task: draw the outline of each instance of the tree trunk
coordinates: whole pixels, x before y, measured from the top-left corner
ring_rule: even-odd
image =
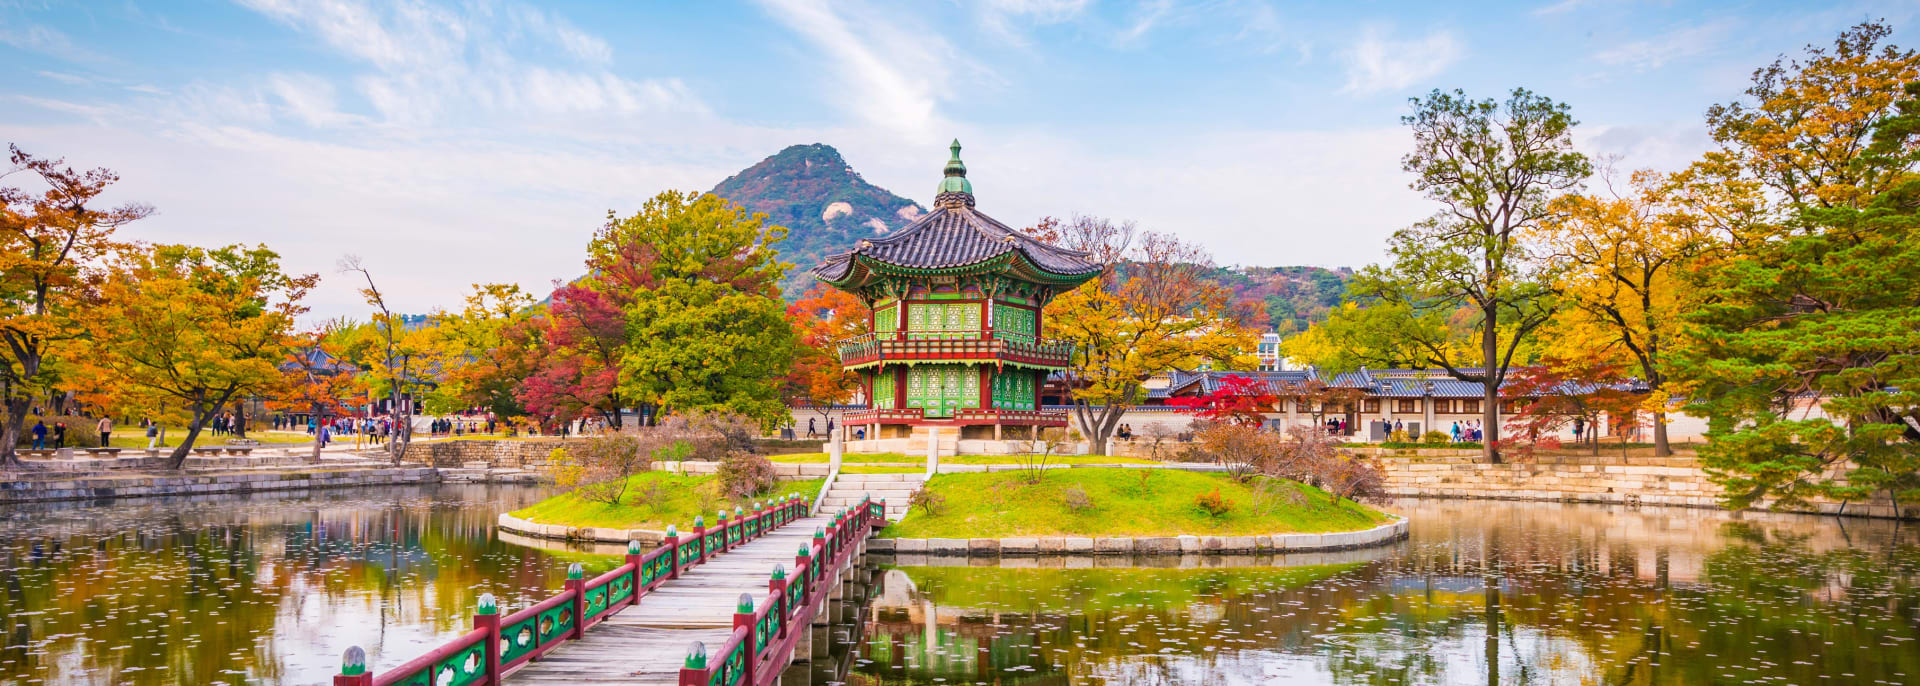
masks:
[[[1499,388],[1502,375],[1495,370],[1499,363],[1498,346],[1497,309],[1488,306],[1484,311],[1485,321],[1482,336],[1482,383],[1483,387],[1482,428],[1483,457],[1490,463],[1497,464],[1502,461],[1497,445],[1500,428],[1498,424]]]
[[[244,401],[234,402],[234,417],[231,429],[232,435],[236,438],[240,438],[244,439],[249,417],[246,412]]]
[[[1087,430],[1090,455],[1108,455],[1109,440],[1118,424],[1118,420],[1124,412],[1125,407],[1113,404],[1103,405],[1096,413],[1089,404],[1082,400],[1075,400],[1075,414],[1079,417],[1082,428]]]
[[[7,398],[4,429],[0,429],[0,465],[8,469],[15,469],[23,466],[16,451],[24,426],[24,419],[29,408],[29,398]]]
[[[168,469],[179,470],[184,468],[184,464],[199,433],[224,403],[214,403],[204,411],[196,411],[188,429],[188,433],[183,439],[181,445],[177,446],[169,458]]]
[[[1667,414],[1663,411],[1656,411],[1652,413],[1653,431],[1654,455],[1661,457],[1671,456],[1672,452],[1669,440],[1666,418]]]

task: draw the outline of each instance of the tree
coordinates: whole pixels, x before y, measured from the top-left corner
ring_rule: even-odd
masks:
[[[1652,416],[1655,455],[1671,455],[1666,420],[1670,396],[1669,357],[1681,334],[1681,316],[1700,305],[1697,291],[1688,287],[1682,273],[1696,259],[1715,247],[1708,224],[1687,208],[1672,204],[1674,179],[1648,170],[1634,173],[1628,193],[1563,196],[1556,204],[1557,211],[1534,232],[1564,306],[1553,327],[1556,352],[1564,357],[1581,357],[1595,350],[1613,351],[1631,362],[1650,391],[1644,403]]]
[[[774,246],[787,235],[784,227],[765,225],[765,216],[751,213],[716,196],[666,191],[649,200],[638,213],[623,219],[612,217],[590,244],[588,265],[597,289],[622,288],[632,299],[625,306],[627,339],[621,355],[619,390],[638,400],[682,411],[731,411],[751,416],[769,430],[790,417],[780,395],[779,381],[790,368],[795,352],[794,334],[779,296],[778,283],[787,265],[778,261]]]
[[[113,274],[101,286],[101,301],[86,314],[87,349],[72,361],[79,384],[110,405],[143,407],[164,414],[164,406],[178,406],[188,422],[186,437],[170,456],[169,468],[181,469],[200,431],[229,402],[273,392],[284,380],[279,365],[285,361],[292,344],[294,320],[306,310],[299,302],[318,280],[316,275],[291,276],[282,272],[278,255],[263,246],[208,249],[177,244],[122,250]]]
[[[340,271],[363,279],[365,287],[359,289],[363,298],[375,310],[369,329],[352,338],[347,350],[350,358],[359,361],[359,366],[367,371],[366,383],[373,390],[387,395],[391,433],[386,444],[392,465],[400,464],[410,443],[414,405],[426,384],[418,365],[431,355],[426,335],[409,325],[407,318],[391,311],[370,272],[356,256],[348,255],[341,260]]]
[[[519,331],[535,314],[533,298],[512,284],[477,284],[460,312],[437,314],[428,332],[430,356],[428,363],[438,370],[439,385],[425,397],[428,411],[440,414],[480,407],[501,419],[525,414],[514,393],[530,373],[526,363],[532,356],[516,348],[528,341]]]
[[[1598,433],[1604,417],[1611,418],[1617,428],[1624,428],[1644,402],[1624,364],[1600,351],[1590,350],[1584,355],[1546,358],[1534,365],[1516,369],[1510,381],[1502,390],[1503,398],[1518,409],[1508,419],[1506,428],[1517,435],[1528,437],[1523,450],[1531,451],[1543,442],[1540,436],[1553,434],[1576,421],[1584,425],[1594,454],[1599,452]]]
[[[314,330],[295,335],[288,340],[286,360],[279,367],[284,378],[277,391],[266,403],[271,410],[300,412],[310,414],[317,424],[324,424],[329,417],[351,414],[350,400],[358,395],[359,389],[355,379],[355,368],[342,359],[341,333],[354,327],[350,321],[335,319],[323,323]],[[321,460],[321,444],[315,440],[311,457],[316,463]]]
[[[627,317],[616,297],[579,283],[562,285],[553,292],[547,311],[529,322],[521,338],[539,354],[528,362],[529,374],[516,390],[516,398],[531,412],[547,421],[568,422],[596,413],[617,431],[623,426],[622,410],[631,403],[619,388],[620,362],[627,339]]]
[[[1719,169],[1761,182],[1783,199],[1781,219],[1792,219],[1800,210],[1840,206],[1855,207],[1897,185],[1920,159],[1920,150],[1896,150],[1874,164],[1859,164],[1876,131],[1897,114],[1901,86],[1920,79],[1920,53],[1880,44],[1893,30],[1882,22],[1864,22],[1838,35],[1831,50],[1807,46],[1805,59],[1788,61],[1784,57],[1754,71],[1746,100],[1710,107],[1706,118],[1713,138],[1723,149],[1707,160]]]
[[[1211,392],[1203,396],[1171,398],[1167,405],[1187,408],[1193,411],[1196,417],[1202,420],[1254,427],[1259,427],[1265,424],[1265,412],[1271,411],[1280,400],[1263,382],[1246,376],[1230,374],[1222,378],[1218,386]]]
[[[1482,384],[1486,459],[1498,461],[1498,393],[1508,371],[1535,331],[1550,319],[1554,305],[1549,279],[1523,235],[1551,216],[1556,194],[1576,188],[1592,171],[1587,158],[1572,149],[1573,119],[1566,105],[1517,88],[1504,102],[1468,100],[1463,93],[1434,91],[1426,100],[1413,99],[1415,113],[1402,119],[1414,130],[1415,150],[1403,159],[1403,168],[1417,177],[1411,186],[1444,206],[1436,216],[1395,233],[1389,244],[1393,264],[1366,268],[1351,284],[1350,293],[1372,309],[1370,332],[1403,342],[1371,342],[1375,349],[1393,350],[1409,344],[1420,355],[1414,366],[1443,368],[1451,378]]]
[[[837,345],[840,341],[871,332],[871,311],[858,297],[849,292],[816,283],[786,309],[786,316],[795,332],[799,346],[792,368],[785,381],[786,394],[792,401],[815,407],[824,418],[830,415],[829,406],[850,400],[857,386],[858,374],[845,370],[840,361]]]
[[[111,236],[118,227],[150,214],[151,208],[133,203],[103,210],[93,203],[119,176],[104,168],[79,173],[61,161],[38,158],[10,145],[9,167],[0,178],[20,174],[46,187],[37,193],[20,187],[0,187],[0,404],[6,413],[0,424],[0,465],[9,468],[20,466],[15,450],[24,429],[24,420],[35,398],[52,389],[51,363],[76,347],[84,326],[77,320],[93,296],[100,275],[97,263],[117,247]]]
[[[1725,487],[1727,504],[1742,508],[1771,497],[1778,505],[1799,505],[1814,497],[1850,502],[1885,493],[1896,507],[1920,494],[1920,179],[1910,174],[1887,190],[1857,203],[1806,204],[1789,223],[1802,229],[1752,242],[1739,252],[1703,264],[1693,276],[1711,298],[1689,318],[1696,344],[1684,352],[1679,369],[1693,387],[1691,411],[1709,418],[1708,444],[1701,450],[1703,465]],[[1896,116],[1883,121],[1861,161],[1894,160],[1920,143],[1920,84],[1909,84]]]
[[[1127,409],[1145,399],[1141,381],[1158,372],[1213,363],[1229,365],[1253,348],[1254,334],[1246,328],[1228,290],[1207,279],[1211,260],[1204,250],[1169,235],[1147,232],[1132,246],[1132,225],[1078,217],[1072,224],[1043,223],[1027,232],[1063,247],[1086,252],[1107,268],[1099,277],[1055,298],[1045,308],[1045,326],[1048,336],[1074,343],[1074,351],[1065,376],[1071,388],[1077,424],[1086,430],[1093,454],[1106,454],[1110,439]]]

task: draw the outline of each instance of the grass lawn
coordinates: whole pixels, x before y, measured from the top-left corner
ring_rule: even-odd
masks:
[[[580,527],[633,528],[661,530],[670,524],[686,529],[692,528],[696,516],[704,515],[712,525],[717,510],[724,506],[730,513],[735,506],[750,507],[755,500],[766,500],[797,493],[810,500],[817,495],[824,479],[780,481],[771,493],[748,499],[729,499],[720,495],[717,478],[711,475],[684,475],[665,472],[646,472],[629,477],[629,487],[618,507],[581,498],[571,492],[561,494],[512,513],[515,517],[532,522]]]
[[[246,439],[257,441],[263,445],[273,445],[278,446],[308,444],[312,443],[312,438],[303,432],[289,432],[253,430],[248,432]],[[129,449],[145,449],[149,442],[144,429],[135,426],[130,428],[115,428],[110,437],[110,447]],[[227,445],[233,436],[216,436],[204,428],[194,443],[198,447]],[[175,447],[181,444],[188,432],[182,427],[167,427],[161,446]]]
[[[1130,457],[1108,456],[1080,456],[1054,455],[1047,459],[1048,465],[1095,464],[1157,464],[1152,460]],[[845,454],[842,463],[850,464],[873,463],[896,464],[925,464],[925,454],[909,455],[898,453],[875,453],[871,454]],[[959,455],[940,457],[941,464],[976,465],[1005,464],[1020,464],[1024,456],[1010,455]],[[795,453],[769,456],[770,461],[778,463],[827,463],[830,457],[825,453]]]
[[[918,474],[926,472],[924,466],[891,466],[869,465],[844,465],[840,472],[844,474]]]
[[[1319,489],[1289,481],[1268,481],[1269,496],[1258,497],[1254,488],[1217,473],[1115,468],[1085,468],[1049,472],[1038,484],[1026,484],[1020,472],[937,474],[925,488],[946,498],[940,514],[930,515],[917,508],[900,522],[883,530],[882,536],[901,538],[955,538],[1033,536],[1117,536],[1242,535],[1333,532],[1366,529],[1388,520],[1382,513],[1351,501],[1338,501]],[[1221,516],[1211,516],[1196,504],[1196,497],[1216,490],[1233,508]],[[1075,509],[1067,503],[1075,489],[1085,494],[1086,506]]]
[[[1029,614],[1066,611],[1081,612],[1111,610],[1184,608],[1194,603],[1226,596],[1273,592],[1303,586],[1361,567],[1366,563],[1288,567],[1180,568],[1034,569],[987,567],[896,567],[913,581],[915,589],[940,606]]]

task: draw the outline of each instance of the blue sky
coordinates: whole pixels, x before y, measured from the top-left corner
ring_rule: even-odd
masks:
[[[202,243],[267,242],[294,268],[328,278],[312,302],[318,316],[358,311],[351,289],[334,271],[340,256],[359,254],[407,310],[454,304],[474,282],[514,282],[535,290],[578,272],[584,244],[607,210],[630,211],[660,189],[702,189],[791,143],[833,144],[871,181],[926,204],[951,138],[961,138],[982,209],[1011,224],[1079,212],[1129,219],[1203,243],[1222,264],[1356,266],[1379,260],[1386,235],[1432,212],[1398,169],[1410,141],[1399,123],[1409,97],[1442,87],[1491,98],[1520,85],[1573,105],[1583,150],[1617,158],[1620,169],[1680,167],[1708,146],[1701,115],[1709,105],[1737,98],[1752,69],[1868,18],[1893,22],[1896,44],[1916,45],[1915,3],[1641,2],[1554,0],[1515,3],[1009,0],[958,2],[758,1],[527,3],[486,0],[255,0],[187,2],[0,0],[0,137],[33,152],[121,172],[120,198],[154,204],[159,214],[125,229],[136,240]]]

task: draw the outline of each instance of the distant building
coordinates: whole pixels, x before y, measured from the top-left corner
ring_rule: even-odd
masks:
[[[1284,368],[1284,359],[1280,351],[1281,335],[1274,332],[1270,332],[1262,334],[1257,346],[1255,355],[1259,361],[1257,369],[1263,371],[1277,371]]]

